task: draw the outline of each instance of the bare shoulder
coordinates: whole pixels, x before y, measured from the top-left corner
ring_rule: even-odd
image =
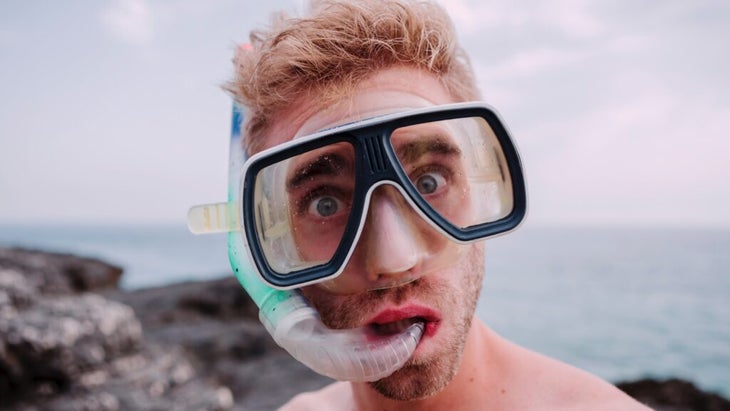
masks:
[[[499,385],[500,399],[498,409],[544,410],[650,410],[648,408],[626,394],[613,385],[587,372],[570,365],[522,347],[505,339],[481,323],[478,330],[481,335],[485,358],[497,359],[491,372],[501,376],[501,381],[492,381],[492,385]]]
[[[589,373],[566,364],[555,361],[557,363],[555,372],[556,378],[553,388],[555,409],[568,410],[607,410],[645,411],[650,409],[613,385]]]
[[[352,391],[349,383],[341,382],[336,382],[316,391],[302,393],[297,395],[279,409],[281,411],[305,411],[309,410],[324,411],[336,411],[353,409]]]
[[[524,366],[523,370],[533,376],[530,383],[541,398],[534,398],[542,404],[541,409],[580,410],[608,410],[645,411],[650,409],[626,394],[615,386],[587,372],[567,364],[531,351],[520,348],[520,356]]]

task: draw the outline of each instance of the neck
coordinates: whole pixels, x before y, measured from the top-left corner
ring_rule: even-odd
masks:
[[[357,410],[388,410],[455,409],[480,409],[500,392],[500,382],[505,369],[496,353],[498,337],[494,334],[478,319],[474,318],[464,349],[459,368],[454,378],[443,390],[427,398],[411,401],[398,401],[383,397],[366,383],[352,383],[352,390]]]

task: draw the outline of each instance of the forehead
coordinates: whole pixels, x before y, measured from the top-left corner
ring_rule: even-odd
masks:
[[[289,108],[276,117],[275,123],[271,125],[264,138],[263,150],[323,129],[377,115],[412,109],[456,102],[443,86],[435,75],[418,69],[405,67],[394,67],[379,71],[359,84],[354,91],[324,107],[317,100],[317,96],[308,96],[297,101]]]

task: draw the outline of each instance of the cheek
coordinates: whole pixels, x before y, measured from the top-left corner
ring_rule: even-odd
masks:
[[[471,249],[468,258],[466,258],[468,266],[465,269],[473,275],[468,276],[477,281],[480,287],[484,276],[485,266],[485,245],[483,241],[471,244]]]
[[[333,300],[332,296],[328,294],[318,286],[314,285],[309,285],[298,290],[318,311],[322,312],[321,306],[324,302]]]
[[[445,311],[450,313],[452,323],[457,324],[469,324],[476,308],[477,302],[481,292],[484,274],[484,250],[483,243],[468,244],[470,248],[463,256],[460,262],[450,274],[449,278],[441,279],[446,282],[442,284],[444,288],[441,293],[442,304]]]
[[[484,242],[470,244],[471,249],[465,259],[465,266],[463,270],[466,274],[463,280],[463,288],[467,297],[473,300],[474,306],[472,310],[474,309],[482,287],[485,268]]]
[[[349,328],[362,322],[357,314],[367,312],[365,305],[368,300],[351,295],[346,296],[336,295],[329,292],[317,285],[312,285],[299,289],[300,292],[318,312],[324,324],[330,328],[336,329]]]

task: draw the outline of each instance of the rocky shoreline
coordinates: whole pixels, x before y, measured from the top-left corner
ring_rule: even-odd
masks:
[[[258,321],[257,309],[233,278],[178,284],[129,292],[117,288],[123,270],[101,261],[69,255],[0,247],[0,408],[13,411],[46,410],[272,410],[299,392],[318,388],[330,382],[292,359],[274,343]],[[616,384],[624,391],[658,410],[730,410],[730,401],[717,395],[701,391],[689,382],[675,379],[660,381],[646,379]]]

